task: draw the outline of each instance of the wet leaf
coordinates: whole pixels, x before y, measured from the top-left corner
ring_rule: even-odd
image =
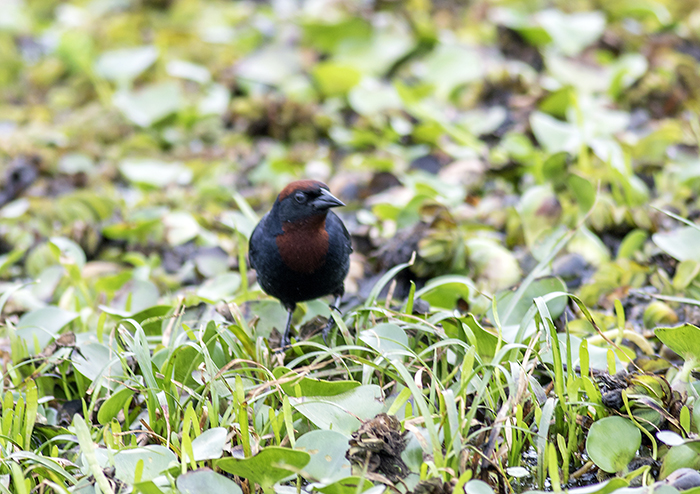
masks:
[[[654,331],[655,335],[668,347],[686,360],[700,361],[700,328],[692,324],[687,323],[676,327],[656,328]]]
[[[606,417],[595,422],[590,428],[586,442],[586,451],[595,464],[604,471],[612,473],[622,471],[634,457],[641,444],[641,432],[630,420],[622,417]]]
[[[361,79],[361,72],[348,65],[343,65],[333,62],[325,62],[316,65],[313,71],[313,75],[322,93],[326,96],[338,96],[347,94]]]
[[[395,324],[385,323],[363,331],[359,336],[362,341],[386,358],[396,358],[405,353],[408,348],[408,338],[404,330]]]
[[[192,172],[182,164],[177,162],[170,163],[156,160],[146,159],[129,159],[121,162],[120,167],[121,173],[129,180],[134,183],[147,185],[155,187],[164,187],[170,184],[188,184],[192,178]]]
[[[366,420],[372,418],[382,410],[381,390],[375,385],[363,385],[341,394],[330,396],[303,397],[297,398],[290,397],[290,401],[293,407],[318,427],[323,430],[334,430],[349,435],[358,428],[360,424],[359,420]]]
[[[166,69],[169,75],[198,82],[202,84],[208,83],[211,79],[211,75],[209,71],[206,67],[183,60],[172,60],[167,64]]]
[[[320,483],[329,484],[349,476],[351,472],[350,464],[344,456],[349,447],[347,436],[338,432],[330,430],[318,430],[308,432],[299,438],[296,442],[295,448],[310,453],[310,460],[303,470]]]
[[[595,11],[591,12],[581,12],[573,14],[566,14],[556,9],[549,9],[539,12],[536,16],[537,21],[546,31],[552,39],[554,45],[566,55],[572,56],[577,54],[600,37],[605,27],[605,17],[603,13]]]
[[[215,465],[223,471],[248,479],[261,485],[264,490],[269,489],[272,485],[306,466],[310,460],[310,455],[303,451],[277,447],[268,447],[263,449],[256,455],[246,459],[226,458],[216,461]]]
[[[695,261],[700,262],[700,251],[697,247],[700,243],[700,230],[692,227],[682,227],[677,229],[666,232],[659,232],[652,235],[652,240],[657,246],[670,255],[680,261]]]
[[[104,52],[99,56],[95,62],[95,70],[97,74],[104,78],[122,85],[130,83],[157,61],[159,53],[157,47],[150,45],[137,47],[120,49]]]
[[[484,70],[480,59],[475,51],[460,45],[440,45],[430,56],[425,59],[424,80],[433,84],[437,95],[446,100],[455,88],[461,85],[478,80],[482,75]]]
[[[228,494],[241,494],[242,492],[239,486],[232,480],[207,468],[201,468],[197,470],[190,471],[177,477],[176,482],[177,488],[184,494],[210,494],[213,492],[225,492]]]
[[[183,108],[183,101],[179,84],[172,82],[164,82],[159,84],[149,86],[134,92],[126,90],[122,90],[115,93],[113,100],[114,105],[132,122],[142,127],[149,127]]]
[[[16,334],[26,342],[31,354],[33,349],[39,348],[36,353],[48,345],[49,341],[56,337],[62,328],[78,317],[78,313],[64,310],[54,306],[48,306],[25,313],[18,321]]]

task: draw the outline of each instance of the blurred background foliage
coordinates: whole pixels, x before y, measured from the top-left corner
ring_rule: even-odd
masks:
[[[700,119],[700,7],[695,0],[522,1],[334,0],[212,1],[199,0],[3,0],[0,15],[0,296],[5,332],[0,342],[6,386],[21,388],[25,378],[47,370],[38,363],[63,347],[47,347],[60,335],[74,335],[68,347],[80,349],[82,366],[70,386],[48,376],[37,384],[56,426],[66,403],[85,395],[120,321],[127,317],[142,325],[154,356],[193,327],[234,322],[240,327],[234,347],[259,362],[284,321],[284,309],[261,293],[246,267],[247,240],[257,220],[286,183],[302,176],[323,180],[349,206],[340,211],[355,244],[345,306],[372,305],[379,294],[372,291],[388,270],[417,257],[398,277],[388,296],[402,304],[415,285],[420,296],[411,308],[429,317],[444,311],[477,320],[509,343],[523,344],[535,329],[522,322],[534,298],[558,291],[574,292],[590,311],[590,318],[574,305],[549,306],[558,327],[605,349],[610,342],[593,327],[618,334],[615,358],[627,361],[643,354],[667,355],[651,329],[678,323],[700,324],[700,230],[693,224],[700,216]],[[315,302],[302,307],[295,321],[313,334],[317,315],[329,316],[326,304]],[[367,316],[354,314],[348,323],[366,330]],[[496,319],[493,298],[509,310]],[[490,356],[499,347],[486,337]],[[509,289],[526,286],[527,296]]]

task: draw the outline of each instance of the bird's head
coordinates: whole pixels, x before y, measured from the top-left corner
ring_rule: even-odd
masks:
[[[282,223],[289,223],[302,222],[314,218],[324,219],[330,208],[346,205],[330,193],[328,186],[321,182],[313,180],[300,180],[291,183],[284,188],[278,196],[276,203],[278,210],[279,218]]]

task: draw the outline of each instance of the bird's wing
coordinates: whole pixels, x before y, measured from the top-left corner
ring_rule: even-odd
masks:
[[[353,250],[350,233],[348,231],[343,222],[334,212],[330,211],[327,215],[333,217],[332,221],[339,226],[343,233],[345,241],[343,243],[346,249],[348,254],[354,251]]]
[[[261,233],[261,226],[265,220],[264,216],[263,219],[257,224],[252,233],[249,242],[249,263],[251,268],[256,269],[255,263],[255,259],[258,253],[256,246],[259,245],[259,241],[260,240],[256,241],[256,237]]]
[[[340,221],[342,228],[346,241],[346,246],[348,249],[349,253],[353,252],[351,237],[347,229],[342,221],[341,222]]]

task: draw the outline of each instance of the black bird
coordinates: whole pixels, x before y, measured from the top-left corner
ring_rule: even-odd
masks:
[[[281,343],[282,348],[289,346],[292,315],[298,302],[306,301],[334,294],[336,311],[344,291],[344,281],[348,273],[350,263],[349,256],[352,251],[350,236],[342,221],[330,208],[344,206],[344,203],[331,194],[327,185],[316,180],[299,180],[289,184],[280,192],[271,210],[264,216],[251,235],[249,246],[250,265],[256,270],[259,284],[266,293],[280,300],[288,312],[285,331]],[[323,331],[324,342],[333,323],[332,317]]]

